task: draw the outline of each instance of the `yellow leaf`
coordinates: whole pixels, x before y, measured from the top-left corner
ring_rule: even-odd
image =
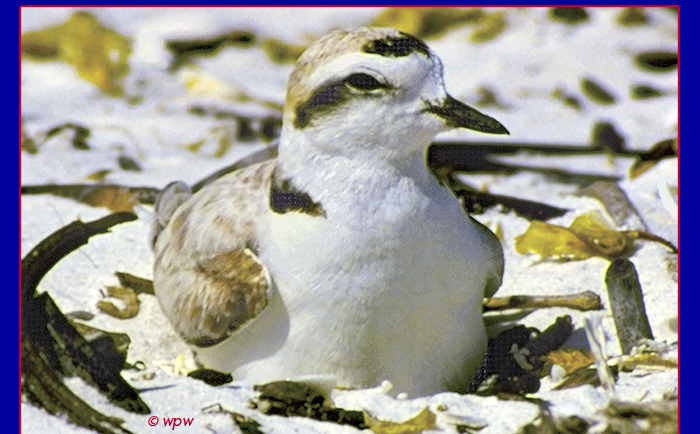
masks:
[[[375,419],[365,412],[366,423],[372,432],[379,434],[419,434],[426,430],[436,429],[436,416],[426,407],[416,416],[404,422],[399,422],[383,421]]]
[[[199,152],[199,151],[206,142],[205,138],[196,142],[186,145],[185,146],[186,149],[192,152]]]
[[[241,102],[247,102],[252,101],[251,97],[240,89],[215,76],[198,71],[187,69],[181,73],[180,78],[188,92],[197,96],[209,97],[221,99],[226,99]],[[219,114],[215,111],[214,115]]]
[[[266,39],[261,44],[263,49],[273,62],[280,64],[290,63],[294,63],[301,55],[307,47],[290,45],[276,39]]]
[[[545,364],[545,370],[555,364],[564,368],[566,375],[568,375],[581,368],[590,366],[595,362],[592,353],[586,349],[580,350],[572,349],[553,350],[543,357]]]
[[[22,34],[21,43],[22,55],[29,58],[41,60],[62,60],[76,67],[78,74],[83,78],[91,82],[108,94],[114,96],[122,96],[123,90],[119,83],[120,79],[128,73],[128,58],[131,52],[130,39],[112,30],[102,26],[94,16],[87,12],[76,12],[62,25],[44,30]]]
[[[516,238],[515,248],[518,253],[523,254],[534,253],[546,257],[552,256],[577,260],[586,259],[595,255],[592,249],[573,232],[567,228],[538,221],[533,221],[526,232]]]
[[[501,12],[489,14],[487,17],[472,34],[470,38],[473,42],[485,42],[493,39],[501,33],[506,28],[506,21],[503,13]]]
[[[223,98],[235,93],[235,92],[228,83],[216,77],[192,70],[186,70],[181,73],[181,78],[187,90],[194,95],[209,97],[216,97]]]
[[[86,179],[100,182],[104,180],[106,176],[113,172],[112,171],[107,169],[103,169],[105,170],[99,170],[90,174],[86,177]]]
[[[615,231],[607,226],[598,211],[593,211],[576,218],[568,228],[537,221],[532,222],[527,231],[516,238],[515,250],[520,254],[535,253],[547,257],[553,256],[566,259],[581,260],[596,256],[610,259],[622,256],[629,252],[635,239],[639,238],[640,234],[635,231]]]
[[[109,298],[110,297],[114,297],[120,299],[124,304],[124,308],[121,309],[110,301],[102,300],[98,301],[97,306],[99,309],[111,316],[122,319],[129,319],[135,317],[139,311],[139,300],[134,290],[128,288],[111,286],[107,288]]]
[[[481,9],[473,8],[468,9],[447,7],[391,7],[381,14],[372,22],[371,26],[391,26],[422,39],[441,36],[451,27],[472,23],[476,23],[485,19],[489,15]]]
[[[617,257],[626,252],[631,246],[635,238],[628,233],[615,231],[607,226],[604,221],[601,215],[597,210],[577,217],[570,226],[570,229],[589,244],[593,243],[593,247],[597,255],[612,258]]]

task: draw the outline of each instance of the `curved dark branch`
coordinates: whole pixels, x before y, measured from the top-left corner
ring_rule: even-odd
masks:
[[[22,391],[29,400],[53,414],[65,413],[71,421],[101,433],[130,433],[120,425],[122,421],[102,414],[91,407],[66,387],[62,380],[63,376],[76,374],[95,386],[114,403],[130,411],[143,414],[151,411],[139,397],[136,391],[119,375],[124,361],[107,347],[97,348],[86,341],[67,320],[47,293],[37,295],[36,290],[38,284],[50,269],[64,257],[88,241],[94,235],[108,232],[113,225],[137,219],[132,213],[114,213],[98,220],[86,223],[76,221],[50,235],[24,257],[21,264],[21,361]]]

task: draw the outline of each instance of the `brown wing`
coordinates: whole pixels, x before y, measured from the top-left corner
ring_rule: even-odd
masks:
[[[224,253],[198,262],[194,268],[185,273],[177,272],[166,280],[171,284],[182,285],[167,297],[167,301],[161,299],[161,304],[167,311],[168,316],[180,335],[188,342],[201,347],[211,346],[225,339],[233,332],[257,316],[268,305],[270,282],[264,267],[250,249],[245,248]]]
[[[272,289],[271,280],[265,267],[255,254],[254,226],[269,208],[268,202],[269,178],[274,165],[271,161],[243,169],[223,177],[180,204],[159,235],[155,245],[154,290],[164,312],[182,338],[188,342],[201,347],[211,346],[223,340],[259,315],[267,305]]]

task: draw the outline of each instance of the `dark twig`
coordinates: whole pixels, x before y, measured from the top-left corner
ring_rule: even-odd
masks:
[[[563,215],[569,210],[551,206],[543,203],[525,200],[507,196],[495,195],[477,191],[465,184],[453,175],[455,174],[449,168],[447,169],[434,172],[436,176],[443,184],[447,186],[458,196],[463,199],[463,205],[467,212],[474,213],[483,213],[484,210],[493,206],[500,204],[522,216],[531,220],[546,220]]]
[[[603,308],[599,296],[591,291],[584,292],[570,295],[548,296],[528,296],[518,295],[506,297],[495,297],[483,300],[485,311],[513,309],[531,309],[540,308],[563,307],[584,311],[593,310],[599,310]]]
[[[589,185],[597,181],[618,182],[618,177],[581,173],[572,173],[554,168],[536,168],[505,164],[492,161],[491,157],[497,155],[509,155],[521,152],[528,152],[547,155],[588,155],[603,154],[639,158],[644,152],[627,150],[623,148],[612,149],[601,146],[542,145],[522,143],[456,142],[435,142],[428,148],[427,161],[428,165],[442,181],[446,173],[454,180],[453,172],[478,173],[513,173],[526,170],[554,177],[563,182],[571,182],[583,185]],[[463,198],[467,211],[478,213],[489,207],[500,204],[529,219],[544,220],[563,215],[567,210],[544,204],[512,197],[479,192],[461,183],[458,189],[453,181],[447,184]],[[72,198],[81,201],[100,188],[121,187],[116,185],[74,184],[76,185],[51,185],[25,186],[21,187],[21,194],[50,194]],[[192,186],[192,191],[195,192],[222,176],[245,167],[277,157],[277,145],[273,144],[209,175]],[[152,187],[123,187],[141,204],[153,204],[160,190]]]
[[[121,223],[136,220],[136,214],[125,212],[111,214],[103,218],[87,223],[76,221],[55,232],[30,251],[22,260],[21,264],[22,302],[27,301],[34,297],[36,288],[39,282],[50,269],[61,259],[82,245],[87,243],[91,236],[108,232],[111,227]]]
[[[50,194],[56,196],[70,198],[74,199],[80,202],[85,202],[96,190],[111,188],[124,188],[125,192],[135,197],[138,202],[144,204],[154,204],[157,195],[160,190],[154,187],[128,187],[112,184],[68,184],[64,185],[50,184],[45,185],[37,185],[21,186],[21,194],[26,195]]]
[[[645,231],[623,231],[626,232],[634,232],[637,236],[640,239],[657,242],[663,245],[669,249],[673,254],[678,254],[678,249],[669,241],[662,238],[658,236]]]
[[[132,274],[121,272],[116,272],[115,274],[119,281],[122,286],[133,289],[137,294],[146,294],[155,295],[153,284],[151,280],[132,275]]]

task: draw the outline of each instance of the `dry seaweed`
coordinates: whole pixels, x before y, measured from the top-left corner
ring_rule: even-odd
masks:
[[[194,58],[214,55],[221,49],[228,46],[235,46],[248,47],[255,44],[255,35],[246,31],[233,31],[210,38],[200,39],[178,40],[171,40],[166,42],[166,48],[174,55],[170,65],[170,70],[175,71],[183,65],[187,63]]]
[[[102,182],[108,175],[112,173],[112,170],[106,169],[102,169],[89,174],[85,179],[98,182]]]
[[[635,26],[646,25],[648,22],[648,18],[643,8],[639,7],[625,7],[622,12],[618,15],[617,22],[624,26]]]
[[[558,181],[586,186],[598,181],[611,182],[619,181],[618,177],[580,173],[572,173],[556,169],[524,167],[492,162],[491,157],[497,155],[509,155],[524,151],[548,155],[586,155],[606,153],[623,156],[638,157],[642,152],[625,149],[623,145],[601,147],[601,143],[592,146],[542,145],[519,143],[500,144],[487,142],[436,142],[429,147],[427,157],[428,166],[444,184],[452,188],[463,200],[465,208],[468,212],[480,213],[490,207],[500,204],[526,218],[534,220],[545,220],[565,214],[568,210],[545,204],[516,198],[477,191],[460,182],[453,176],[454,172],[485,173],[516,173],[520,171],[532,171],[556,178]],[[151,187],[124,187],[116,185],[81,185],[60,185],[26,186],[21,187],[21,194],[52,194],[64,197],[68,197],[97,206],[111,206],[115,209],[126,209],[134,203],[153,204],[159,190]],[[192,191],[195,192],[222,176],[244,167],[277,157],[277,145],[273,144],[233,164],[217,171],[193,185]],[[279,120],[275,118],[267,118],[262,127],[270,132],[279,128]],[[118,208],[122,203],[119,199],[126,199],[126,208]]]
[[[308,417],[316,420],[333,422],[338,424],[354,426],[359,429],[368,429],[364,413],[360,411],[348,410],[332,406],[325,393],[315,386],[309,384],[289,381],[279,381],[255,386],[255,390],[261,393],[251,405],[267,414],[278,415],[287,417],[294,416]]]
[[[76,221],[49,236],[24,257],[21,264],[21,353],[22,391],[30,401],[53,414],[65,413],[71,421],[101,433],[129,433],[121,425],[121,420],[106,416],[95,410],[70,391],[62,381],[63,376],[77,375],[96,387],[114,403],[129,411],[141,414],[150,412],[146,404],[139,398],[138,394],[120,375],[124,359],[113,346],[105,345],[104,339],[98,344],[86,341],[68,321],[47,293],[36,295],[36,287],[46,273],[61,259],[88,241],[90,237],[109,231],[111,226],[136,219],[132,213],[115,213],[95,221],[85,223]]]
[[[109,286],[107,289],[107,296],[121,300],[124,306],[123,308],[117,307],[113,302],[106,300],[100,300],[97,304],[98,309],[113,317],[121,319],[129,319],[134,317],[138,314],[140,303],[136,293],[132,289],[119,286]]]
[[[470,37],[471,42],[480,43],[489,41],[495,38],[505,30],[507,23],[503,12],[494,12],[487,15],[483,21],[479,22],[478,26],[472,33]]]
[[[678,66],[678,54],[669,52],[657,51],[652,52],[646,52],[638,54],[634,59],[637,66],[646,71],[653,72],[670,72],[676,70]]]
[[[506,164],[492,161],[494,156],[509,155],[514,155],[520,152],[527,152],[544,155],[557,155],[562,156],[611,154],[618,156],[637,157],[641,152],[623,149],[617,151],[602,149],[598,146],[574,146],[562,144],[542,145],[526,143],[459,142],[434,142],[428,149],[427,161],[430,168],[435,172],[447,170],[456,172],[479,173],[496,173],[511,174],[524,171],[538,173],[555,179],[559,182],[570,183],[582,186],[586,186],[597,181],[620,181],[620,177],[592,174],[570,172],[553,168],[539,168]]]
[[[142,169],[139,163],[133,158],[127,155],[122,154],[118,158],[118,164],[121,169],[126,171],[141,172]]]
[[[156,196],[159,191],[157,188],[149,187],[125,187],[117,185],[107,184],[96,185],[94,184],[68,184],[64,185],[48,184],[47,185],[27,186],[21,186],[21,194],[26,195],[49,194],[62,197],[70,198],[92,206],[112,206],[117,207],[121,204],[124,204],[126,211],[136,203],[147,204],[154,204]]]
[[[625,152],[625,138],[620,134],[612,123],[603,121],[595,123],[592,130],[591,140],[592,146],[596,148],[612,154],[621,154]]]
[[[630,260],[618,258],[612,261],[606,272],[605,279],[609,303],[617,332],[617,337],[623,354],[629,354],[634,346],[638,345],[641,339],[654,339],[646,313],[642,290],[634,264]]]
[[[202,381],[211,386],[218,386],[230,383],[234,380],[230,373],[226,373],[210,369],[202,368],[201,369],[197,369],[188,373],[187,376]]]
[[[637,160],[630,169],[630,178],[635,178],[656,165],[661,160],[667,158],[676,158],[678,155],[678,138],[669,139],[656,143],[650,150],[639,155]]]
[[[631,89],[631,97],[634,99],[638,99],[640,100],[653,98],[662,96],[666,94],[666,93],[655,88],[651,86],[645,85],[633,85]]]
[[[646,369],[676,369],[680,366],[677,360],[665,358],[658,354],[654,353],[643,353],[641,354],[622,357],[619,362],[619,369],[624,372],[631,371],[637,368]]]
[[[415,416],[404,421],[400,422],[381,420],[365,412],[365,418],[370,430],[377,434],[419,434],[427,430],[432,430],[436,429],[436,415],[426,407]]]
[[[66,130],[73,130],[74,134],[73,138],[71,141],[72,145],[77,149],[82,150],[89,150],[91,149],[86,140],[90,136],[91,132],[87,127],[72,123],[67,123],[51,128],[45,135],[45,140],[46,140]]]
[[[585,8],[581,7],[554,7],[549,9],[549,14],[550,18],[555,21],[560,22],[571,25],[579,24],[588,20],[589,18]]]
[[[477,106],[482,107],[492,107],[502,109],[506,108],[506,106],[499,98],[495,91],[488,87],[482,86],[477,89],[479,99],[476,103]]]
[[[607,417],[606,422],[607,424],[606,433],[613,433],[658,434],[676,434],[678,431],[678,400],[669,400],[667,401],[645,402],[629,402],[613,401],[609,403],[605,412]]]
[[[224,409],[219,403],[202,409],[203,414],[212,414],[219,413],[228,414],[239,429],[242,434],[266,434],[259,429],[261,425],[256,421],[241,414]]]
[[[520,395],[535,392],[539,389],[541,373],[544,363],[543,356],[558,348],[570,337],[573,330],[571,317],[567,316],[558,317],[553,325],[542,331],[520,325],[504,331],[489,339],[486,354],[479,370],[467,388],[468,393],[476,393],[480,395],[490,395],[503,393]]]
[[[20,149],[29,153],[34,154],[38,153],[38,148],[36,142],[29,134],[26,130],[24,124],[24,120],[22,117],[21,122],[21,145]]]
[[[581,83],[581,87],[584,94],[590,99],[599,104],[608,105],[615,103],[615,98],[612,93],[605,88],[605,87],[594,80],[589,78],[584,78]]]
[[[81,11],[71,15],[67,22],[56,27],[38,31],[23,33],[21,40],[22,57],[38,60],[62,60],[74,66],[81,77],[93,83],[110,96],[121,96],[123,92],[120,81],[129,71],[128,59],[131,52],[131,41],[126,37],[104,26],[89,12]]]
[[[521,216],[530,220],[546,220],[560,216],[565,214],[568,210],[537,202],[520,199],[508,196],[498,195],[470,190],[465,189],[461,189],[455,192],[462,200],[466,211],[470,213],[480,214],[492,206],[501,205],[507,210],[511,210]]]
[[[299,58],[306,48],[305,46],[298,46],[287,44],[277,39],[271,38],[263,41],[261,45],[263,49],[273,62],[280,64],[294,63]]]
[[[125,287],[130,288],[137,294],[146,294],[155,295],[152,281],[144,278],[138,277],[128,273],[120,272],[115,273],[121,285]]]
[[[395,27],[420,39],[427,39],[439,37],[445,34],[448,29],[469,24],[482,23],[489,14],[482,9],[476,8],[466,9],[462,8],[440,7],[427,8],[423,7],[390,7],[383,12],[370,24],[374,26],[388,26]]]
[[[560,100],[567,106],[572,108],[576,110],[581,110],[581,104],[578,98],[574,95],[565,91],[565,90],[561,88],[556,88],[552,94],[553,98]]]
[[[544,363],[542,373],[546,373],[550,372],[553,365],[557,365],[564,369],[565,375],[569,375],[583,368],[587,368],[593,365],[594,361],[592,353],[587,349],[580,349],[569,348],[565,349],[560,349],[549,352],[543,358]]]
[[[525,233],[517,237],[515,247],[516,251],[521,254],[535,253],[545,257],[553,257],[565,260],[581,260],[596,256],[611,259],[627,256],[633,251],[633,244],[635,240],[640,239],[658,242],[670,249],[673,253],[677,253],[677,249],[669,242],[645,231],[634,230],[626,231],[616,231],[608,227],[599,211],[593,211],[577,217],[568,228],[537,221],[533,221]]]
[[[72,422],[103,434],[132,434],[128,430],[122,427],[123,420],[105,415],[91,407],[63,384],[61,377],[39,354],[37,350],[29,340],[22,339],[21,348],[22,391],[29,401],[52,414],[66,414]]]

